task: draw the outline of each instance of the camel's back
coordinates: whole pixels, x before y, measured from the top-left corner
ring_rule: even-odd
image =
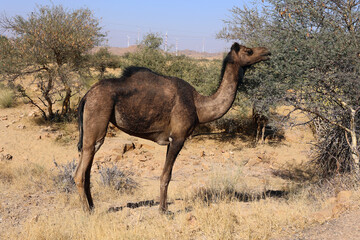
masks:
[[[130,67],[125,70],[121,78],[104,80],[103,81],[113,86],[112,88],[116,95],[117,100],[125,101],[130,105],[134,104],[151,105],[155,104],[164,106],[165,105],[171,106],[177,101],[193,101],[193,94],[195,90],[190,84],[183,80],[178,78],[165,76],[155,73],[146,68],[134,67]]]

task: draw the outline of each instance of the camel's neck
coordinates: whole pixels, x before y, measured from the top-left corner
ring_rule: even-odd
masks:
[[[238,84],[242,79],[244,75],[244,69],[239,67],[237,64],[229,63],[223,67],[222,78],[221,84],[217,90],[213,95],[209,96],[203,96],[199,94],[195,97],[195,105],[197,110],[198,118],[200,123],[204,123],[212,121],[217,119],[223,116],[230,108],[235,99]]]

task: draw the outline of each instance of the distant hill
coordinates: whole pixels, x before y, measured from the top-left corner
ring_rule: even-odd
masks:
[[[194,58],[198,58],[215,59],[222,59],[223,57],[223,53],[217,53],[199,52],[187,49],[185,50],[178,51],[178,55],[183,55]],[[132,53],[136,51],[137,50],[137,46],[135,45],[130,46],[125,48],[115,47],[108,47],[109,51],[113,54],[115,55],[122,56],[127,53]],[[96,47],[90,52],[95,52],[101,47]],[[175,54],[174,52],[171,53]]]

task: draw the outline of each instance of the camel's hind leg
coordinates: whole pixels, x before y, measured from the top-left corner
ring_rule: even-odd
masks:
[[[74,176],[75,183],[76,183],[82,205],[85,211],[90,211],[94,206],[90,190],[90,177],[91,167],[95,153],[97,152],[104,141],[108,125],[112,110],[112,107],[106,107],[99,105],[89,104],[87,103],[91,101],[87,101],[84,108],[83,119],[83,137],[82,146],[79,163]]]

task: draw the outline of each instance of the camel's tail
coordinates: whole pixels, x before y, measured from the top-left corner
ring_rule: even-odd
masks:
[[[81,152],[83,147],[83,116],[84,108],[86,100],[85,95],[81,100],[78,107],[78,118],[79,136],[79,141],[77,147],[78,145],[78,151]]]

